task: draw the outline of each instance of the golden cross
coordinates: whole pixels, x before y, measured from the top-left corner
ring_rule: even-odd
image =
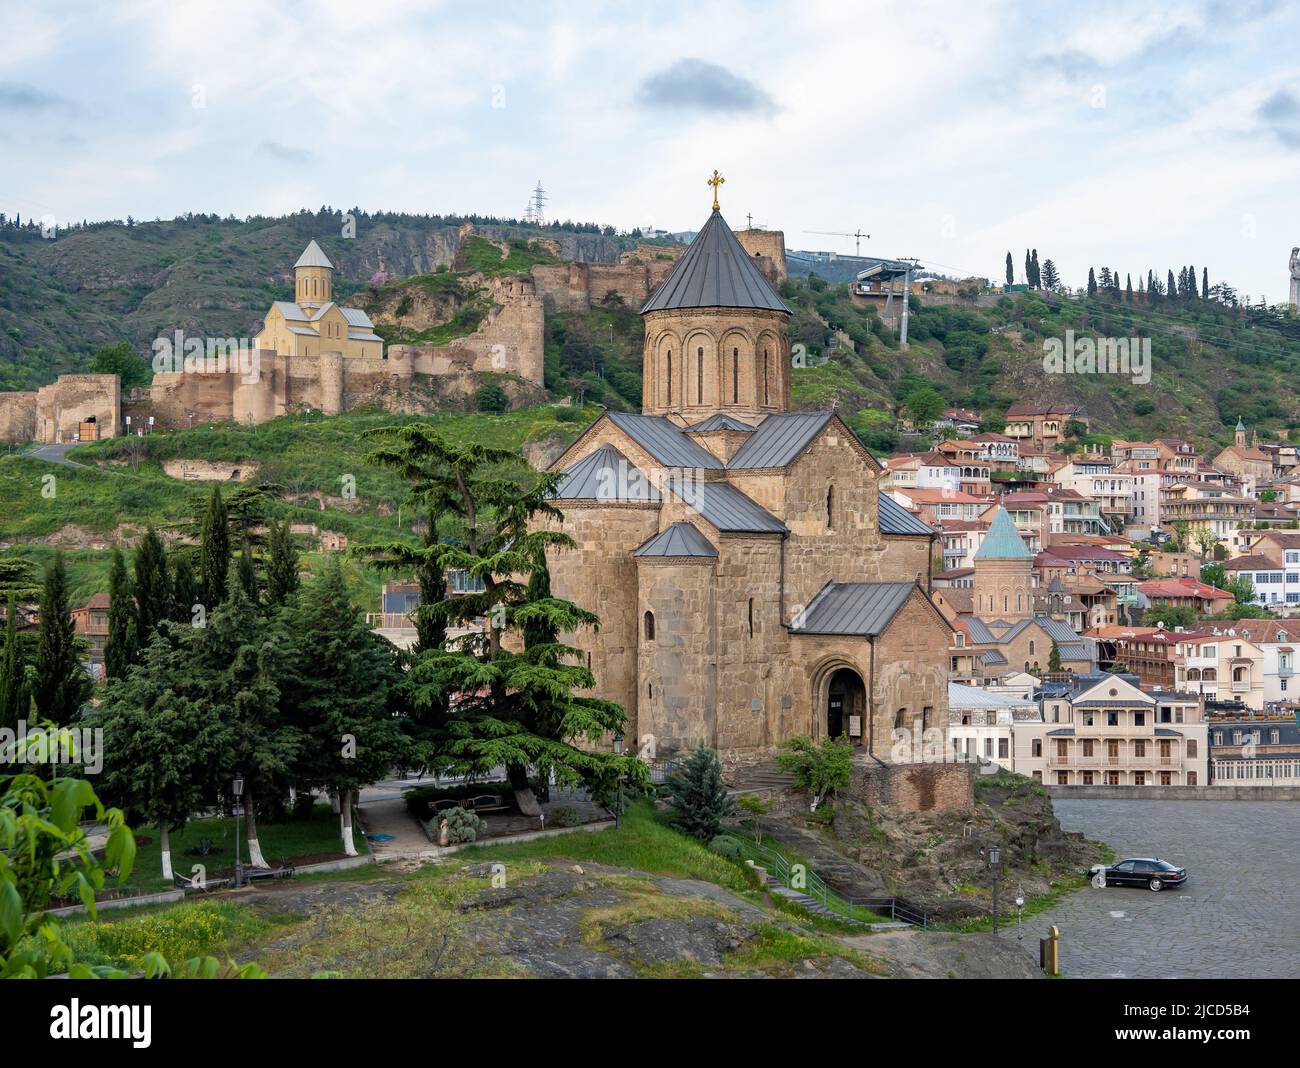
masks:
[[[720,211],[718,199],[718,187],[725,182],[725,178],[721,177],[717,169],[714,169],[712,177],[705,182],[713,188],[714,196],[712,207],[712,211]]]

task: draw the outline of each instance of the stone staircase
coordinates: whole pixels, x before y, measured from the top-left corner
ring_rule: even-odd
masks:
[[[733,768],[725,773],[724,782],[735,792],[751,792],[782,789],[794,786],[795,782],[794,776],[781,770],[774,758],[757,764]]]

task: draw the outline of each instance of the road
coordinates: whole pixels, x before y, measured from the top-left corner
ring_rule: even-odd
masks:
[[[1106,841],[1116,852],[1117,858],[1158,856],[1189,868],[1189,882],[1185,889],[1159,892],[1129,888],[1083,889],[1025,923],[1023,946],[1036,957],[1038,939],[1052,923],[1062,929],[1062,970],[1068,978],[1292,978],[1300,976],[1300,803],[1288,802],[1192,801],[1120,801],[1059,799],[1053,804],[1064,828]],[[1015,939],[1014,925],[1001,936]]]

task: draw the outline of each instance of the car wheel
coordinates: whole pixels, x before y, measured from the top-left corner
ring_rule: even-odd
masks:
[[[1148,884],[1150,890],[1154,892],[1159,892],[1163,887],[1163,883],[1161,879],[1157,878],[1151,878]]]

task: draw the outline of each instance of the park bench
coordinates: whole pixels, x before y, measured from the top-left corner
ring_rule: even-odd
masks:
[[[479,795],[473,798],[470,803],[473,809],[477,813],[503,811],[509,809],[510,804],[505,798],[498,794],[490,794],[488,795]]]

